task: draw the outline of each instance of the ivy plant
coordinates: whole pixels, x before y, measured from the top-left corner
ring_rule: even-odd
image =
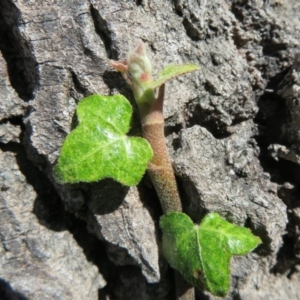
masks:
[[[129,53],[127,60],[115,61],[111,62],[113,67],[119,71],[132,89],[139,111],[142,125],[143,137],[130,137],[126,135],[130,128],[132,108],[128,100],[122,95],[105,96],[93,95],[82,99],[77,108],[77,115],[80,123],[67,137],[62,147],[54,172],[56,179],[62,183],[89,182],[97,181],[107,177],[112,178],[125,185],[132,186],[138,183],[147,169],[161,203],[164,213],[160,220],[160,224],[162,231],[162,242],[163,254],[173,268],[179,271],[187,281],[198,288],[203,288],[218,296],[224,296],[228,292],[230,284],[230,258],[234,255],[245,255],[262,242],[258,237],[254,236],[249,229],[234,225],[221,218],[217,213],[211,213],[204,217],[200,225],[195,225],[189,217],[182,212],[182,207],[171,162],[165,142],[164,133],[163,100],[164,100],[165,82],[183,74],[199,70],[198,66],[192,64],[180,65],[169,65],[159,72],[157,79],[153,79],[151,63],[143,43],[139,42],[138,47]]]
[[[79,122],[79,126],[70,133],[65,140],[55,170],[56,178],[63,183],[73,183],[81,181],[88,182],[97,181],[107,177],[110,177],[123,184],[129,186],[136,185],[141,179],[153,154],[152,148],[145,139],[138,137],[129,137],[125,134],[129,131],[132,114],[132,107],[128,100],[122,95],[106,96],[92,95],[81,100],[77,108],[77,114]]]
[[[220,296],[225,296],[229,290],[230,284],[230,260],[233,255],[243,255],[254,249],[260,243],[260,239],[252,234],[249,229],[231,224],[222,218],[216,213],[211,213],[205,216],[199,226],[194,224],[190,218],[184,213],[170,212],[161,217],[160,223],[163,233],[163,253],[166,258],[172,267],[180,271],[189,282],[201,289],[205,288],[215,295]]]

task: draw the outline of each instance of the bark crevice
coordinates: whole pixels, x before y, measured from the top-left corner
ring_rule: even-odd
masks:
[[[8,0],[4,0],[0,2],[0,50],[7,64],[8,75],[9,75],[11,85],[16,91],[21,99],[28,101],[33,99],[35,90],[38,84],[38,73],[37,62],[29,44],[23,37],[19,27],[22,23],[22,17],[21,13],[12,1]]]

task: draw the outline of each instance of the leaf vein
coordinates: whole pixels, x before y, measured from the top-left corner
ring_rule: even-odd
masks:
[[[111,142],[104,145],[100,145],[99,147],[95,147],[95,149],[88,154],[83,157],[76,162],[78,162],[77,166],[78,165],[95,154],[96,153],[103,149],[110,147],[113,144],[122,140],[126,139],[127,137],[126,135],[125,137],[121,136],[123,137],[118,138]],[[69,164],[69,166],[64,167],[64,170],[70,170],[70,169],[75,167],[73,166],[77,164]]]

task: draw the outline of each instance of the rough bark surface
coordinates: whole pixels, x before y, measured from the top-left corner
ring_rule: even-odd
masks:
[[[263,245],[247,256],[234,258],[231,263],[232,267],[231,289],[226,299],[300,299],[300,138],[299,129],[300,77],[299,73],[300,1],[260,0],[182,0],[164,1],[58,0],[50,1],[0,0],[0,7],[0,205],[0,299],[175,299],[173,272],[160,254],[160,232],[157,221],[162,213],[158,199],[147,175],[137,187],[127,188],[109,179],[93,184],[59,185],[53,180],[52,170],[65,137],[76,125],[75,108],[80,99],[93,93],[106,94],[122,93],[133,102],[133,96],[123,79],[110,66],[109,59],[123,59],[139,38],[145,42],[156,72],[169,63],[191,62],[201,66],[201,71],[167,83],[164,107],[166,140],[173,163],[185,212],[197,223],[208,211],[215,211],[234,223],[247,226],[263,240]],[[207,292],[197,291],[198,299],[217,299]],[[136,116],[131,132],[140,134],[139,120]]]

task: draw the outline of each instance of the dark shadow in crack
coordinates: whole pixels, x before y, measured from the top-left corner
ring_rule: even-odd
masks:
[[[16,91],[21,99],[28,101],[34,98],[34,91],[38,84],[38,80],[39,76],[38,72],[37,63],[28,43],[21,34],[19,27],[21,23],[21,14],[15,4],[10,0],[0,0],[0,50],[7,64],[8,73],[11,85]]]
[[[118,280],[116,281],[113,289],[112,290],[112,299],[163,299],[168,300],[175,299],[175,285],[172,281],[173,273],[171,269],[165,267],[161,271],[162,277],[160,282],[151,284],[146,281],[145,277],[141,274],[141,270],[137,267],[133,266],[124,266],[119,268]]]
[[[23,145],[15,142],[11,142],[7,144],[0,144],[1,151],[15,153],[17,162],[21,172],[25,177],[28,183],[33,187],[37,194],[33,208],[33,212],[37,217],[40,223],[45,226],[51,230],[57,231],[61,231],[66,230],[65,215],[65,210],[59,196],[50,182],[46,175],[37,168],[27,157],[25,149]]]
[[[278,196],[287,206],[288,223],[286,228],[287,233],[283,238],[283,244],[277,255],[277,261],[270,273],[278,274],[283,274],[292,269],[300,261],[296,257],[294,252],[295,242],[295,230],[297,223],[293,217],[292,209],[295,204],[295,199],[299,199],[299,191],[284,186],[287,184],[292,187],[297,187],[300,182],[300,166],[292,162],[281,159],[277,161],[269,154],[268,147],[272,144],[287,144],[282,135],[282,129],[287,121],[288,112],[285,104],[285,100],[276,94],[276,89],[289,71],[289,68],[269,79],[269,83],[264,94],[260,98],[258,102],[259,112],[254,120],[258,127],[258,134],[255,138],[260,149],[259,159],[265,173],[270,174],[271,180],[282,187],[278,191]],[[257,250],[259,251],[259,246]]]
[[[284,125],[287,121],[287,111],[284,99],[283,99],[274,92],[267,92],[270,91],[275,90],[286,74],[287,74],[288,70],[285,71],[278,74],[269,80],[269,83],[267,87],[267,91],[262,95],[258,101],[259,110],[254,120],[258,127],[258,134],[255,138],[260,149],[259,159],[264,170],[271,175],[271,181],[281,184],[285,182],[289,182],[293,184],[299,184],[300,172],[299,166],[289,161],[280,160],[278,161],[274,160],[269,153],[268,148],[271,144],[285,144],[284,138],[282,137],[281,132]]]
[[[289,271],[291,272],[296,265],[300,263],[300,258],[295,257],[293,249],[294,249],[294,241],[293,237],[288,234],[287,234],[283,236],[283,244],[281,248],[279,250],[277,254],[277,261],[276,263],[270,271],[274,274],[285,274]]]
[[[189,113],[186,119],[186,127],[189,128],[194,126],[195,125],[200,125],[200,126],[205,128],[217,139],[223,139],[229,137],[232,133],[228,132],[227,127],[227,125],[223,123],[218,119],[217,120],[215,116],[213,117],[204,110],[202,109],[200,105],[199,100],[195,100],[195,101],[190,102],[186,105],[186,109]],[[232,122],[232,126],[239,123],[243,121],[242,119],[238,120],[237,119]]]
[[[3,300],[29,300],[29,299],[19,292],[12,289],[12,288],[9,283],[4,280],[0,278],[0,299]]]
[[[103,42],[105,47],[108,58],[111,59],[117,60],[119,55],[119,51],[117,47],[114,42],[114,38],[115,34],[113,33],[109,23],[104,19],[100,13],[100,11],[91,4],[90,7],[91,15],[94,22],[95,30]]]
[[[103,74],[103,80],[104,82],[110,90],[116,89],[117,90],[121,93],[125,95],[126,97],[133,98],[133,93],[132,93],[130,88],[120,73],[116,71],[105,71]]]

